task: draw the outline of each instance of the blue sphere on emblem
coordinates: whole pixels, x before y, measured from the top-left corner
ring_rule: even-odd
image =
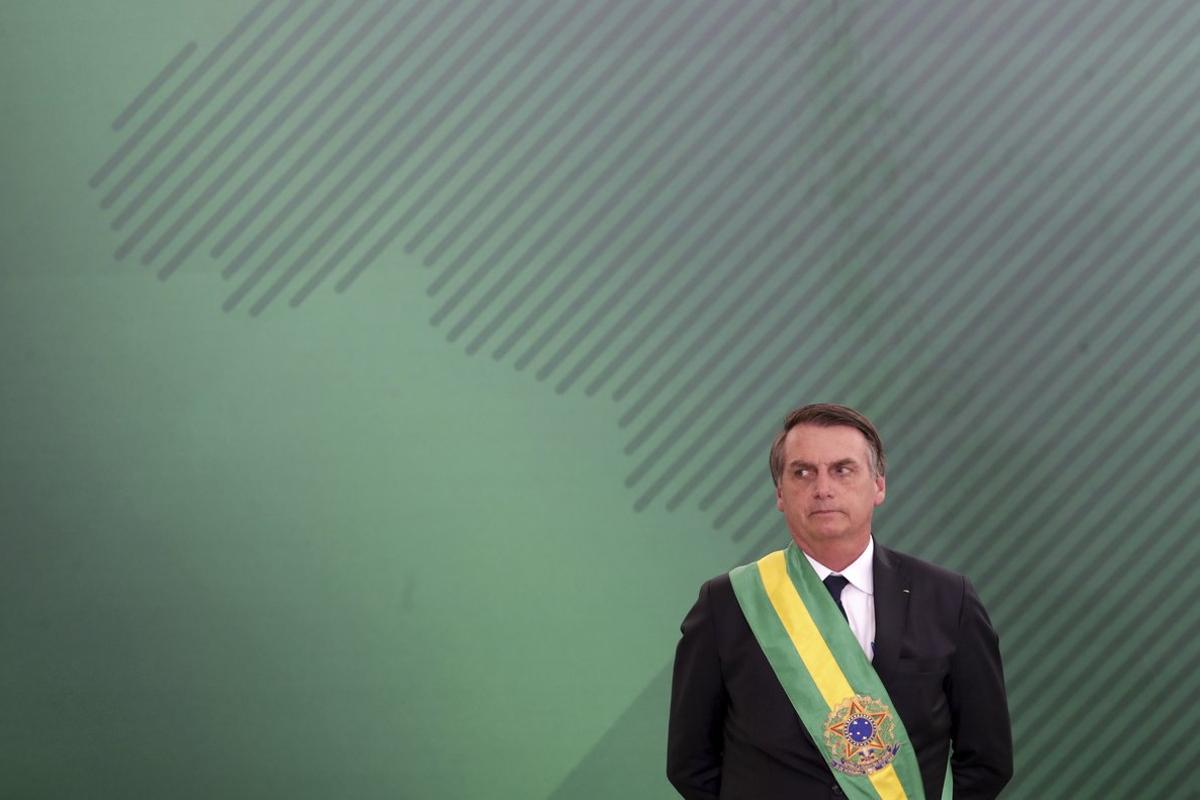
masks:
[[[852,719],[846,726],[846,734],[849,739],[856,743],[860,743],[870,740],[874,734],[874,725],[871,720],[860,716]]]

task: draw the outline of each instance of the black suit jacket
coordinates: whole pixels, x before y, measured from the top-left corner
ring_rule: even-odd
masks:
[[[950,748],[955,800],[995,798],[1011,776],[1012,756],[1010,725],[997,637],[971,584],[965,577],[876,544],[874,559],[876,634],[874,665],[916,750],[927,800],[939,799]],[[687,800],[800,800],[841,797],[840,788],[791,704],[745,620],[726,573],[703,584],[697,602],[683,621],[674,667],[668,743],[668,778]]]

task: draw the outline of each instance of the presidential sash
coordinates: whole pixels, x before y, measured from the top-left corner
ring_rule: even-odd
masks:
[[[776,551],[755,562],[730,571],[732,585],[745,618],[794,707],[848,798],[893,800],[924,800],[923,785],[915,751],[882,683],[828,592],[798,547],[794,543],[785,550]]]

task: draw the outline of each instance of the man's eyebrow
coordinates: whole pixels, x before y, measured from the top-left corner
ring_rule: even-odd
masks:
[[[829,468],[835,468],[849,466],[859,467],[859,462],[850,456],[830,463]],[[811,467],[816,466],[811,462],[798,459],[788,462],[788,468],[805,467]]]

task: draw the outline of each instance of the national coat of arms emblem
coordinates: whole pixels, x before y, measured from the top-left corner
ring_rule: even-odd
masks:
[[[824,738],[832,757],[831,764],[833,768],[850,775],[866,775],[884,768],[893,761],[900,748],[895,732],[896,726],[892,710],[882,702],[863,695],[855,695],[845,699],[831,711],[826,720]]]

